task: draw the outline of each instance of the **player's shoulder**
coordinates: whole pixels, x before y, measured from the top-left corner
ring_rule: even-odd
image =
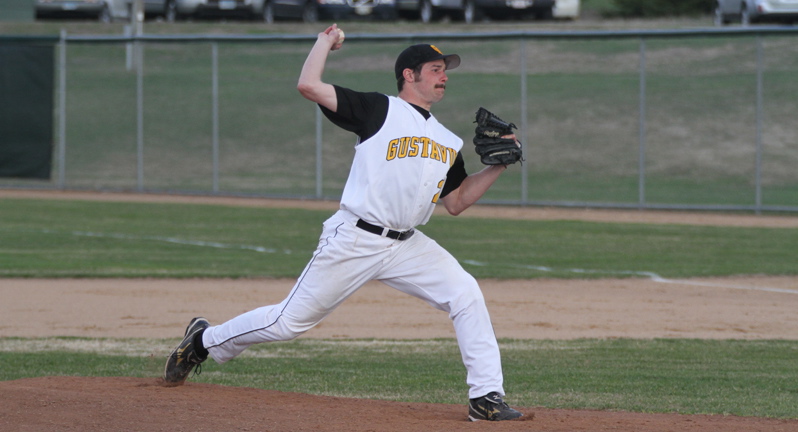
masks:
[[[350,88],[334,85],[336,92],[339,96],[345,96],[349,99],[359,99],[365,101],[370,101],[375,102],[386,101],[387,103],[388,96],[382,93],[374,91],[365,92],[356,90]]]

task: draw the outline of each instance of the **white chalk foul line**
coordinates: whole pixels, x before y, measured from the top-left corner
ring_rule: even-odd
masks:
[[[748,286],[687,280],[668,279],[652,272],[622,270],[616,271],[595,270],[571,268],[569,269],[557,269],[545,266],[516,264],[508,264],[509,267],[520,268],[545,272],[552,272],[557,271],[569,273],[586,274],[602,274],[613,275],[636,276],[645,277],[655,282],[662,283],[721,288],[758,291],[798,294],[798,290],[768,287]],[[484,267],[492,265],[484,262],[470,260],[463,260],[463,263],[471,265]]]
[[[655,282],[662,283],[746,290],[783,293],[798,294],[798,290],[768,287],[748,286],[685,280],[668,279],[652,272],[624,270],[614,271],[582,269],[575,268],[565,269],[556,269],[544,266],[521,264],[505,264],[511,267],[547,272],[559,271],[582,274],[598,274],[636,276],[645,277]],[[277,249],[260,246],[230,244],[215,242],[189,240],[172,237],[150,236],[135,236],[117,233],[103,233],[79,231],[72,231],[67,234],[78,236],[121,239],[126,240],[143,240],[158,241],[176,244],[227,249],[250,250],[261,253],[276,253],[291,254],[290,250],[277,251]],[[492,264],[473,260],[462,260],[464,264],[483,267],[490,266]],[[40,232],[51,234],[64,234],[55,230],[38,230]]]
[[[748,290],[770,292],[798,294],[798,290],[768,287],[732,285],[728,284],[682,280],[672,280],[661,278],[655,282],[674,284],[683,284],[697,286],[712,287],[732,289]]]
[[[127,240],[139,241],[143,240],[163,242],[175,244],[224,249],[229,249],[250,250],[261,253],[274,253],[291,254],[291,250],[286,250],[278,251],[277,249],[260,246],[248,245],[242,245],[213,242],[182,239],[174,237],[150,236],[139,236],[117,233],[107,233],[80,231],[65,232],[69,235],[83,237],[108,238]],[[55,230],[40,230],[39,232],[50,234],[66,234]]]

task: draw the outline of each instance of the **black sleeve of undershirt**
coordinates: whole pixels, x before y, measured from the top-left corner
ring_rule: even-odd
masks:
[[[325,107],[320,106],[323,113],[331,122],[343,129],[357,134],[362,142],[374,135],[383,125],[387,116],[388,108],[388,99],[386,95],[375,92],[363,93],[338,86],[334,86],[337,99],[337,111],[333,112]]]
[[[451,192],[459,187],[468,175],[465,169],[464,160],[461,153],[458,152],[454,163],[450,168],[448,172],[446,181],[441,192],[441,198],[445,197]]]

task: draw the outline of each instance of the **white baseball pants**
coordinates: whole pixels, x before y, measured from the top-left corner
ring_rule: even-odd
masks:
[[[453,323],[463,362],[466,367],[470,398],[480,397],[494,390],[504,396],[500,353],[484,298],[475,279],[462,268],[455,258],[433,240],[417,230],[413,236],[403,242],[367,232],[355,226],[358,217],[342,209],[325,222],[317,249],[287,297],[279,304],[262,307],[243,314],[217,326],[208,327],[203,336],[203,342],[211,357],[218,363],[223,363],[233,358],[253,344],[294,339],[319,323],[340,304],[369,280],[378,280],[396,289],[421,299],[438,309],[447,312]]]

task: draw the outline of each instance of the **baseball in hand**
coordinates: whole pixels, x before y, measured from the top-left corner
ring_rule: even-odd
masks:
[[[343,30],[339,28],[337,28],[338,35],[338,39],[331,49],[332,50],[336,50],[340,49],[345,39],[345,34]]]

